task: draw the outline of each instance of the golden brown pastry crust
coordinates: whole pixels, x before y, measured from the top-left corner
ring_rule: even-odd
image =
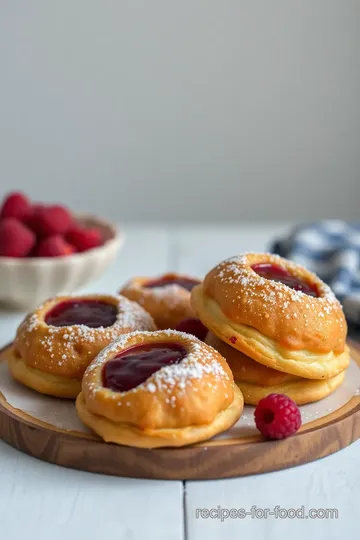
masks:
[[[267,396],[272,393],[285,394],[299,405],[302,405],[318,401],[328,396],[336,390],[342,383],[346,372],[343,372],[327,380],[314,380],[298,378],[292,380],[285,383],[266,387],[239,380],[235,381],[243,394],[245,403],[251,405],[257,405],[260,399]]]
[[[316,276],[300,266],[274,255],[264,254],[248,254],[223,261],[206,276],[203,284],[195,287],[192,292],[192,304],[203,324],[224,341],[253,359],[276,370],[311,379],[331,378],[343,371],[349,365],[349,352],[345,342],[347,327],[341,306],[329,288]],[[290,272],[316,285],[321,297],[315,298],[294,290],[281,283],[262,278],[251,269],[250,265],[262,262],[272,263],[284,267]]]
[[[239,410],[243,410],[243,397],[239,388],[234,385],[234,397],[233,401],[228,408],[218,413],[215,418],[210,424],[191,426],[180,428],[142,430],[129,424],[117,423],[92,413],[87,409],[82,391],[78,396],[76,402],[76,406],[78,414],[84,424],[90,427],[107,442],[117,443],[122,445],[146,448],[173,447],[179,447],[207,440],[222,432],[231,428],[240,416]]]
[[[238,420],[242,412],[243,404],[241,392],[238,392],[228,365],[219,353],[193,336],[171,330],[152,332],[136,332],[120,338],[103,350],[86,370],[82,384],[82,391],[77,400],[77,411],[83,422],[108,441],[126,445],[144,447],[179,446],[203,440],[227,429]],[[143,383],[127,392],[116,392],[102,386],[102,370],[105,363],[128,348],[149,343],[177,343],[186,348],[188,354],[179,364],[167,366],[156,372]]]
[[[152,315],[156,324],[159,329],[173,329],[183,320],[194,316],[194,311],[190,303],[190,291],[178,285],[169,285],[161,287],[146,288],[145,284],[154,280],[153,278],[145,277],[136,277],[131,280],[121,289],[120,294],[130,299],[139,303],[146,311]],[[196,281],[201,281],[188,275],[172,273],[167,273],[155,279],[188,279]]]
[[[295,401],[299,405],[317,401],[329,395],[337,389],[342,383],[344,379],[345,371],[332,378],[325,380],[313,380],[301,378],[274,370],[256,362],[237,350],[223,342],[215,335],[209,332],[205,340],[205,342],[220,352],[220,353],[227,361],[229,366],[233,373],[234,379],[243,394],[245,403],[251,405],[257,405],[258,401],[271,393],[278,393],[285,394]]]
[[[233,374],[235,381],[242,380],[252,384],[256,384],[262,386],[273,386],[285,383],[294,380],[298,380],[299,377],[273,369],[255,361],[243,353],[221,341],[215,334],[209,331],[204,341],[219,352],[226,360]]]
[[[81,390],[81,380],[48,373],[39,369],[28,366],[21,357],[16,354],[13,348],[10,349],[7,354],[9,371],[15,380],[36,391],[43,394],[50,395],[55,397],[73,399],[78,395]]]
[[[77,295],[72,297],[66,296],[60,296],[47,301],[26,317],[18,329],[14,344],[14,358],[10,362],[10,370],[18,381],[40,392],[61,397],[76,397],[78,392],[83,373],[94,357],[106,346],[121,335],[136,330],[155,330],[155,325],[151,316],[136,303],[120,296],[104,295]],[[48,325],[45,321],[46,314],[57,304],[74,298],[90,300],[104,301],[116,306],[118,311],[117,319],[113,325],[108,327],[90,328],[83,325],[63,326],[59,327]],[[67,378],[69,382],[69,387],[67,391],[62,391],[63,383]]]

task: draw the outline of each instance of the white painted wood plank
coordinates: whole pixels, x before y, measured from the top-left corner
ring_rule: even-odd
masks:
[[[105,535],[110,538],[140,540],[154,534],[158,540],[179,540],[183,538],[183,495],[181,482],[152,481],[111,477],[70,470],[45,463],[18,452],[0,440],[0,538],[6,540],[48,540],[50,536],[54,540],[77,540],[81,538],[97,540]],[[126,242],[116,261],[100,279],[86,287],[82,292],[104,292],[115,293],[127,279],[135,275],[152,275],[169,269],[169,233],[163,228],[153,227],[125,227]],[[11,340],[24,314],[2,310],[0,314],[0,345]]]
[[[339,540],[339,538],[358,538],[358,521],[360,486],[360,441],[333,455],[313,463],[282,471],[236,479],[202,482],[187,482],[186,487],[186,516],[188,539],[193,540],[204,537],[210,540],[221,538],[238,538],[239,534],[248,540],[304,540],[304,538],[315,538],[319,540]],[[267,519],[252,519],[249,515],[244,519],[228,519],[222,522],[218,519],[196,519],[197,508],[217,509],[218,505],[223,509],[244,509],[249,511],[253,505],[262,509],[268,508],[273,509],[277,505],[284,509],[305,507],[305,514],[312,508],[317,509],[334,508],[338,510],[338,519],[282,519],[269,516]]]
[[[275,223],[271,225],[246,224],[242,225],[225,226],[211,225],[196,227],[191,226],[178,228],[173,238],[173,248],[177,258],[176,263],[178,272],[186,272],[203,277],[208,271],[220,261],[243,252],[252,251],[268,251],[272,241],[285,233],[289,228],[289,223]]]
[[[154,536],[159,540],[183,540],[182,483],[120,478],[94,474],[58,467],[30,457],[17,451],[0,440],[0,537],[4,540],[72,540],[97,540],[105,538],[140,540]]]

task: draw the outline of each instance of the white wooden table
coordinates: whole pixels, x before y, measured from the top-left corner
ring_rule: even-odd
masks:
[[[320,461],[284,471],[250,477],[227,480],[190,482],[141,480],[110,477],[66,469],[42,462],[23,454],[0,441],[0,540],[96,540],[110,538],[115,540],[155,538],[159,540],[235,538],[280,540],[285,539],[302,540],[306,537],[315,537],[319,540],[337,540],[341,537],[350,539],[358,537],[360,486],[360,442]],[[178,227],[167,228],[150,226],[124,227],[128,239],[115,265],[99,280],[85,290],[89,292],[115,292],[124,281],[134,275],[151,275],[165,271],[173,270],[203,276],[217,261],[243,251],[266,249],[271,239],[288,229],[284,224],[269,225]],[[305,507],[305,513],[311,509],[338,508],[338,519],[283,519],[272,517],[265,519],[253,519],[250,515],[244,519],[205,519],[196,517],[197,509],[222,509],[243,508],[248,511],[253,507],[273,509],[277,505],[284,509]],[[10,341],[23,314],[0,311],[0,345]]]

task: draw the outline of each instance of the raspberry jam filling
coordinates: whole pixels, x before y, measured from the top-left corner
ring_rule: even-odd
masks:
[[[202,323],[199,319],[195,318],[186,318],[179,323],[176,327],[175,330],[193,335],[199,339],[203,342],[207,334],[208,330]]]
[[[60,327],[65,326],[80,325],[84,325],[91,328],[106,327],[112,326],[116,321],[118,309],[115,305],[102,301],[101,300],[71,300],[62,302],[58,304],[46,314],[45,321],[48,325]]]
[[[300,291],[310,296],[316,297],[320,296],[317,287],[317,286],[289,273],[287,269],[271,263],[259,263],[251,266],[252,270],[253,270],[260,276],[270,280],[280,282],[297,291]]]
[[[194,287],[200,283],[200,281],[188,278],[178,278],[178,279],[170,277],[162,277],[162,278],[151,280],[147,282],[144,286],[147,288],[156,288],[163,287],[171,285],[177,285],[184,288],[190,292]]]
[[[165,366],[177,364],[186,357],[188,353],[182,345],[174,343],[152,343],[145,345],[135,346],[122,352],[113,359],[106,363],[104,367],[102,376],[103,380],[103,386],[117,392],[122,392],[130,390],[136,387],[148,379],[151,375]]]

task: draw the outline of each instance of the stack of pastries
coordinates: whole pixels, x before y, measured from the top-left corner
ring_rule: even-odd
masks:
[[[192,304],[202,322],[209,330],[205,341],[219,352],[227,361],[233,373],[235,381],[243,393],[245,403],[256,405],[260,399],[271,393],[285,393],[299,405],[319,400],[327,396],[340,386],[349,363],[349,351],[346,344],[347,326],[342,307],[328,286],[315,275],[301,266],[275,255],[250,253],[226,259],[209,272],[202,283],[193,289],[191,298]]]
[[[349,352],[345,343],[347,328],[342,308],[328,287],[316,276],[298,265],[269,254],[247,254],[226,260],[209,272],[203,282],[187,275],[166,274],[157,278],[135,278],[125,285],[117,295],[62,296],[49,300],[27,316],[18,329],[8,362],[10,372],[17,381],[38,392],[61,398],[76,399],[76,409],[83,423],[108,442],[141,447],[181,446],[205,440],[228,429],[240,418],[244,403],[256,405],[261,398],[273,392],[286,394],[298,404],[319,400],[334,391],[342,382],[349,363]]]

